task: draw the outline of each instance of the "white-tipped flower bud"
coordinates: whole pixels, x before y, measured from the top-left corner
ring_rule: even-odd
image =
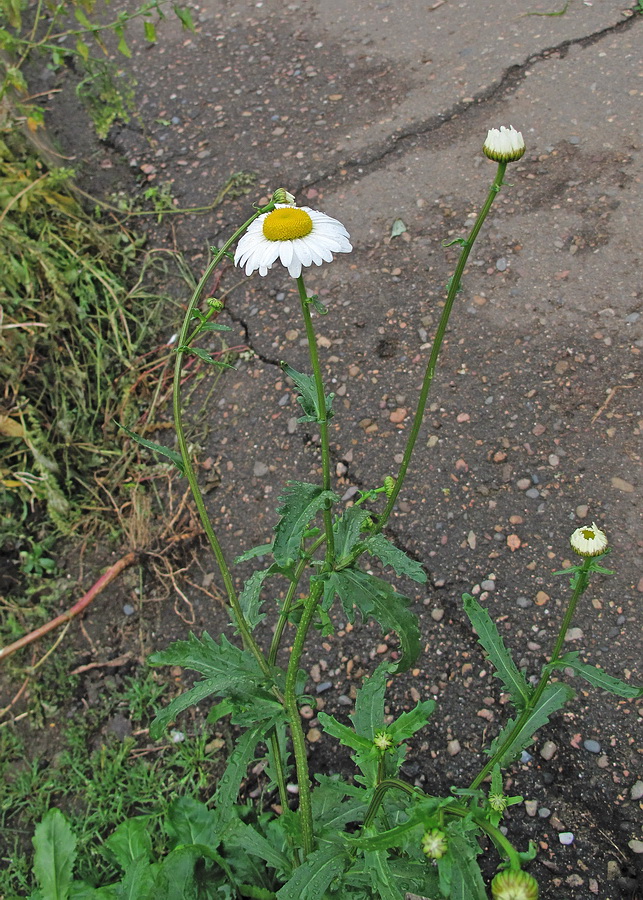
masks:
[[[272,200],[274,203],[285,204],[295,204],[295,196],[283,188],[279,188],[274,192],[272,196]]]
[[[583,526],[575,530],[571,536],[570,543],[573,550],[582,557],[593,557],[604,553],[608,546],[608,542],[605,533],[598,528],[594,522],[591,527],[587,526]]]
[[[502,125],[499,129],[490,129],[488,133],[483,147],[483,151],[487,157],[497,162],[509,162],[519,160],[523,155],[525,151],[525,143],[521,132],[517,131],[511,126],[508,128]]]

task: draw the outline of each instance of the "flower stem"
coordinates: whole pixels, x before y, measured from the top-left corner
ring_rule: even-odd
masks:
[[[471,250],[484,221],[498,192],[501,188],[507,163],[499,163],[497,173],[485,202],[467,239],[462,245],[462,250],[454,274],[450,280],[446,302],[437,328],[420,393],[418,404],[397,477],[383,513],[378,518],[374,531],[378,532],[383,529],[391,513],[405,478],[415,444],[421,427],[429,393],[434,377],[438,359],[454,302],[460,287],[461,277]]]
[[[174,420],[178,446],[183,462],[186,475],[200,519],[221,573],[229,603],[244,644],[252,653],[264,673],[270,676],[270,668],[261,649],[253,637],[240,605],[233,583],[231,574],[221,546],[208,516],[188,449],[183,423],[180,390],[184,349],[189,337],[192,315],[195,310],[210,276],[232,245],[258,216],[274,208],[273,202],[256,211],[215,254],[195,289],[187,307],[177,345],[173,387],[173,400]]]
[[[489,759],[483,768],[470,785],[471,790],[476,789],[493,769],[511,744],[515,736],[523,727],[537,705],[548,683],[554,664],[559,658],[567,632],[570,626],[578,601],[588,586],[592,559],[586,556],[577,574],[571,598],[561,624],[557,638],[549,661],[543,668],[540,679],[529,700],[510,732],[499,748]]]
[[[314,842],[310,780],[305,739],[296,696],[296,685],[299,666],[309,628],[316,613],[323,587],[320,582],[313,584],[311,592],[305,603],[303,614],[298,626],[286,674],[284,705],[289,720],[299,791],[299,808],[304,858],[314,850]]]
[[[326,400],[322,375],[319,360],[316,336],[310,310],[310,301],[308,297],[302,275],[297,278],[297,283],[301,305],[302,313],[305,325],[310,358],[317,392],[318,421],[320,434],[323,486],[324,491],[331,491],[330,458],[328,431],[328,422],[326,410]],[[332,523],[331,501],[327,500],[323,512],[326,541],[326,564],[330,568],[334,560],[334,537]]]

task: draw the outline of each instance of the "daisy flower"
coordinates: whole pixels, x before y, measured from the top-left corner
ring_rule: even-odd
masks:
[[[581,556],[586,557],[592,557],[600,555],[607,549],[608,543],[606,535],[593,522],[591,527],[587,526],[583,526],[575,530],[571,536],[570,541],[571,546],[574,551]]]
[[[525,151],[525,143],[521,132],[517,131],[511,126],[508,128],[502,125],[499,129],[490,129],[483,146],[483,151],[488,158],[498,162],[507,162],[516,161],[522,157]]]
[[[275,209],[258,217],[249,227],[238,243],[234,257],[235,264],[245,268],[246,275],[250,275],[258,268],[260,276],[265,276],[277,259],[287,268],[291,277],[298,278],[304,266],[317,265],[333,261],[333,253],[348,252],[352,250],[347,230],[339,221],[309,207],[298,207],[288,204],[277,204]]]
[[[491,885],[493,900],[538,900],[539,890],[536,880],[526,872],[512,869],[498,873],[494,878]]]

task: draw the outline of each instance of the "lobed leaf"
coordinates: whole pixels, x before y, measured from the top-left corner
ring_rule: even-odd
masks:
[[[341,875],[349,861],[346,851],[340,846],[333,844],[324,847],[310,854],[304,863],[296,869],[293,875],[289,880],[277,893],[278,900],[319,900],[324,897],[325,893],[333,879]]]
[[[391,585],[381,579],[355,568],[348,568],[331,574],[325,579],[323,607],[328,610],[336,592],[339,596],[349,622],[354,622],[354,609],[358,609],[365,621],[370,615],[379,622],[384,632],[393,631],[397,633],[402,647],[402,658],[392,665],[392,672],[406,671],[415,661],[421,652],[420,635],[416,616],[408,609],[409,599],[395,591]]]
[[[275,537],[273,547],[274,558],[279,565],[286,566],[299,558],[302,537],[310,522],[325,505],[327,501],[333,502],[340,499],[330,491],[324,491],[321,486],[294,481],[289,481],[283,494],[279,499],[282,504],[278,511],[281,517],[275,528]]]
[[[322,417],[319,407],[316,383],[313,376],[298,372],[286,363],[282,361],[281,366],[283,372],[292,379],[300,392],[298,399],[304,413],[303,417],[298,420],[319,422],[324,420],[328,421],[333,417],[332,402],[334,398],[334,394],[325,395],[325,405],[324,416]]]
[[[592,685],[620,697],[628,699],[635,699],[643,696],[643,688],[625,682],[608,674],[598,667],[583,662],[578,659],[578,650],[565,654],[549,667],[554,668],[562,668],[569,667],[573,669],[575,673],[582,677]]]
[[[171,449],[138,435],[125,426],[120,423],[116,424],[132,439],[141,445],[168,458],[178,469],[182,476],[186,475],[185,465],[180,454]]]
[[[387,679],[392,669],[391,661],[383,660],[373,674],[364,680],[357,693],[354,712],[350,717],[357,734],[367,738],[372,741],[376,732],[384,727],[384,705]]]
[[[350,556],[351,552],[359,542],[359,538],[364,521],[370,516],[369,511],[361,507],[353,506],[344,510],[334,527],[335,556],[338,564],[345,558]]]
[[[505,749],[502,755],[497,761],[501,768],[508,766],[517,756],[524,749],[532,743],[534,733],[549,722],[549,717],[555,712],[564,707],[567,702],[574,697],[575,693],[571,687],[559,682],[547,685],[536,707],[531,712]],[[487,752],[491,755],[495,754],[510,735],[519,720],[508,720],[506,725],[495,739]]]
[[[463,595],[464,610],[477,633],[478,639],[496,670],[494,675],[502,681],[510,695],[514,704],[519,710],[524,709],[532,695],[533,690],[516,666],[497,629],[487,610],[479,604],[475,598],[468,594]]]
[[[420,583],[426,583],[427,575],[420,563],[412,559],[405,553],[397,547],[382,534],[378,533],[369,537],[366,541],[366,547],[369,553],[377,558],[385,565],[390,565],[398,575],[404,575]]]

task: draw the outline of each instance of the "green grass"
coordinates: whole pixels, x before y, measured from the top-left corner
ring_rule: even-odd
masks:
[[[208,738],[202,733],[186,734],[184,741],[171,745],[153,744],[145,731],[167,687],[157,681],[156,673],[149,672],[125,679],[120,686],[114,677],[103,679],[99,704],[82,711],[63,724],[56,714],[42,720],[42,729],[33,731],[27,740],[9,727],[0,729],[0,898],[25,897],[35,887],[31,879],[31,839],[35,826],[49,808],[58,807],[70,818],[79,841],[76,875],[92,883],[118,875],[107,857],[101,851],[102,841],[129,815],[150,815],[150,830],[160,850],[165,839],[158,826],[171,800],[186,793],[206,801],[212,792],[221,761],[218,751],[207,751]],[[115,714],[129,719],[133,734],[121,740],[105,728]],[[32,756],[29,747],[42,744],[43,749]]]

